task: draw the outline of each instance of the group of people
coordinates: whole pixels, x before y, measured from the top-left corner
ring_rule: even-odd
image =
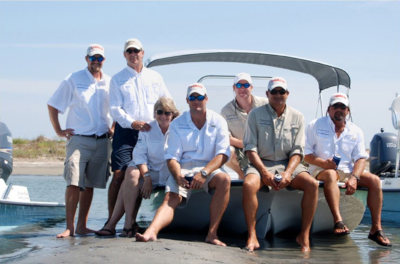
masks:
[[[338,235],[350,234],[339,211],[340,192],[337,181],[345,182],[346,194],[352,195],[359,185],[368,188],[367,202],[371,211],[372,225],[368,238],[383,246],[391,246],[381,227],[382,194],[379,177],[364,170],[367,157],[362,130],[349,121],[350,109],[347,95],[340,93],[332,94],[326,116],[313,121],[305,128],[304,115],[286,104],[289,92],[286,80],[281,77],[274,77],[269,82],[265,98],[252,95],[253,85],[251,76],[246,73],[238,73],[233,82],[234,99],[223,107],[220,114],[207,108],[208,94],[203,84],[195,83],[187,87],[186,100],[189,110],[180,114],[160,74],[143,66],[144,51],[142,43],[137,39],[129,39],[125,42],[123,54],[128,66],[111,78],[101,70],[106,59],[103,46],[94,43],[88,47],[85,58],[88,67],[66,77],[48,102],[50,120],[58,136],[67,138],[64,175],[67,185],[65,196],[67,229],[56,236],[61,238],[81,234],[95,233],[99,236],[115,236],[117,223],[125,215],[124,227],[120,237],[136,237],[136,241],[154,241],[161,230],[172,222],[175,209],[184,207],[189,202],[192,190],[201,189],[212,195],[210,206],[210,223],[206,242],[222,246],[227,245],[218,239],[217,231],[230,197],[230,176],[224,169],[224,164],[234,170],[243,181],[243,208],[248,229],[247,250],[252,251],[260,247],[256,234],[257,193],[264,185],[276,191],[289,187],[303,191],[301,231],[296,240],[303,251],[310,251],[309,235],[318,200],[318,181],[324,181],[324,193],[333,216],[333,232]],[[108,219],[102,230],[94,231],[86,226],[94,188],[105,188],[110,174],[110,162],[113,175],[108,194]],[[141,230],[135,221],[142,199],[148,199],[156,185],[165,185],[166,195],[151,224],[146,230]],[[59,113],[63,114],[69,108],[65,129],[61,128],[58,117]],[[78,221],[75,228],[75,215],[79,203]],[[333,160],[334,155],[341,158],[338,166]],[[275,174],[280,174],[282,178],[280,182],[275,181]],[[302,159],[311,165],[308,169],[302,163]],[[193,175],[190,179],[184,175]]]

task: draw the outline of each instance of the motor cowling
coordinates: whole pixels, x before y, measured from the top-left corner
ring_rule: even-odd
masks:
[[[394,173],[396,165],[396,159],[397,145],[398,139],[396,134],[387,132],[375,134],[373,138],[370,143],[370,172],[377,175],[381,175],[383,173]]]

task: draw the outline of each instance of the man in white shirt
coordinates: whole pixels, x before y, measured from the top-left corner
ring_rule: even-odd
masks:
[[[161,97],[171,97],[160,74],[143,66],[144,51],[142,43],[137,39],[129,39],[125,42],[123,54],[127,62],[127,67],[112,77],[110,88],[110,110],[112,118],[116,122],[115,131],[115,135],[112,144],[113,151],[111,157],[113,177],[109,187],[108,198],[109,220],[112,214],[118,194],[119,189],[124,178],[125,171],[129,163],[132,159],[132,153],[137,141],[139,131],[145,132],[149,131],[152,127],[147,123],[153,120],[153,108],[156,101]]]
[[[339,209],[340,191],[337,185],[337,181],[345,182],[346,194],[353,195],[359,185],[368,188],[368,194],[367,203],[371,212],[372,226],[368,238],[383,246],[391,246],[389,239],[385,237],[381,224],[381,213],[383,197],[379,177],[364,170],[366,160],[369,156],[365,150],[363,133],[360,128],[349,121],[346,117],[350,115],[349,102],[347,96],[342,93],[336,93],[331,96],[329,106],[327,110],[327,116],[314,120],[306,127],[306,134],[305,161],[310,164],[309,171],[317,179],[324,182],[324,193],[332,213],[334,222],[334,233],[338,235],[344,235],[349,234],[349,230],[342,221],[342,219]],[[341,158],[338,165],[333,161],[334,156]]]
[[[175,209],[179,206],[184,207],[190,198],[193,189],[204,189],[207,193],[210,189],[215,189],[210,206],[210,223],[206,242],[222,246],[227,246],[217,238],[217,230],[229,200],[230,190],[230,176],[223,170],[222,165],[227,161],[230,155],[229,142],[229,133],[226,121],[219,115],[206,107],[208,99],[205,88],[202,84],[196,83],[188,87],[186,99],[190,109],[177,118],[171,123],[167,138],[165,156],[171,175],[167,178],[166,195],[163,203],[157,212],[154,220],[144,234],[136,234],[137,241],[147,242],[156,240],[159,231],[170,224],[173,218]],[[192,171],[194,176],[190,184],[183,176]]]
[[[76,234],[86,234],[95,232],[86,227],[87,220],[93,195],[93,188],[105,188],[109,175],[109,168],[110,138],[114,132],[109,128],[110,123],[109,108],[109,91],[110,77],[103,73],[101,69],[105,60],[104,49],[100,44],[91,44],[87,50],[86,60],[88,67],[83,70],[70,74],[64,80],[48,102],[49,117],[57,136],[67,138],[65,167],[64,176],[67,182],[67,186],[65,195],[67,227],[65,231],[56,236],[60,238],[72,236]],[[61,129],[58,117],[59,113],[63,114],[69,108],[65,130]],[[79,204],[79,215],[76,230],[74,224],[74,220],[78,202]]]

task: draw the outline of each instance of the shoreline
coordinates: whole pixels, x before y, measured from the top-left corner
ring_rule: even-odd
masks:
[[[12,175],[24,175],[47,176],[62,176],[64,168],[64,160],[52,159],[47,160],[45,159],[14,159],[13,164],[13,168]]]

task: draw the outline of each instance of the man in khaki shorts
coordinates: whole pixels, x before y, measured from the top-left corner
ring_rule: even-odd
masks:
[[[178,206],[183,207],[188,203],[193,189],[204,189],[207,193],[211,189],[215,189],[210,206],[210,221],[209,230],[205,242],[221,246],[227,246],[218,239],[217,232],[221,219],[229,201],[230,191],[230,177],[221,167],[228,159],[230,154],[229,145],[229,134],[226,121],[218,114],[206,108],[208,99],[205,88],[202,84],[196,83],[189,86],[187,90],[187,100],[190,110],[185,112],[171,123],[167,137],[166,148],[164,157],[167,161],[168,167],[171,173],[167,180],[166,187],[166,196],[153,221],[144,234],[136,234],[137,241],[147,242],[156,240],[159,231],[171,223],[174,215],[174,211]],[[184,177],[188,172],[192,172],[194,176],[190,184]]]
[[[301,233],[296,237],[296,242],[301,245],[302,251],[310,251],[309,233],[316,208],[318,195],[318,182],[308,173],[306,168],[300,162],[304,155],[304,117],[300,112],[285,105],[289,94],[286,81],[281,77],[275,77],[270,80],[266,94],[269,100],[269,104],[256,108],[249,113],[243,141],[244,150],[249,160],[249,164],[243,185],[243,205],[248,231],[248,237],[246,245],[247,250],[252,251],[260,247],[255,231],[257,206],[258,202],[256,194],[264,185],[269,186],[278,191],[287,187],[302,190],[304,193],[301,205],[303,211]],[[282,177],[281,183],[274,182],[274,175],[277,171]]]
[[[71,74],[65,78],[48,102],[49,117],[57,136],[67,138],[64,177],[67,183],[66,194],[65,192],[67,226],[65,231],[57,235],[58,238],[68,237],[77,234],[86,234],[95,232],[86,227],[87,220],[93,196],[93,188],[105,188],[109,175],[110,139],[114,131],[110,130],[109,99],[109,91],[110,77],[103,73],[101,69],[105,60],[104,49],[100,44],[92,44],[88,47],[85,59],[88,66],[83,70]],[[63,114],[69,108],[65,130],[61,129],[58,117],[59,113]],[[75,214],[79,202],[79,215],[76,230],[74,224]]]
[[[359,185],[368,188],[368,194],[367,203],[371,213],[372,225],[368,238],[383,246],[391,246],[389,239],[385,237],[381,224],[381,215],[383,196],[379,177],[365,170],[365,164],[368,154],[365,149],[363,132],[360,128],[348,120],[350,115],[349,101],[346,95],[342,93],[336,93],[331,96],[329,105],[327,111],[328,115],[312,121],[306,128],[306,134],[305,161],[310,164],[309,170],[312,175],[324,182],[324,193],[328,204],[331,210],[334,222],[333,232],[338,236],[350,234],[349,230],[343,222],[339,209],[340,191],[337,185],[337,181],[345,182],[346,194],[353,195]],[[340,157],[340,161],[338,166],[333,160],[333,156]]]

